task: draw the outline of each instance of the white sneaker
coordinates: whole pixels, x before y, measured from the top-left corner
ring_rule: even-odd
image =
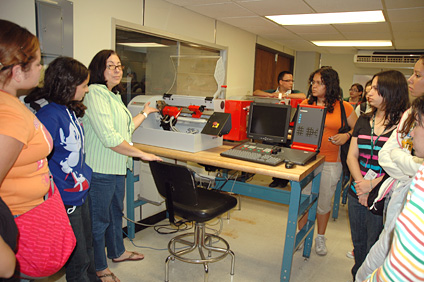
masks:
[[[353,251],[349,251],[346,253],[346,257],[351,258],[349,259],[354,259],[354,251],[352,250]]]
[[[302,250],[304,246],[304,242],[302,242],[295,251],[296,252],[301,251]]]
[[[315,239],[315,250],[316,254],[321,256],[325,256],[327,253],[326,242],[325,244],[326,238],[323,236],[317,236]]]

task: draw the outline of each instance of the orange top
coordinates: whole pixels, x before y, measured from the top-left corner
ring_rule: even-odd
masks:
[[[48,165],[46,158],[52,150],[52,139],[49,133],[37,118],[16,97],[5,92],[0,91],[0,134],[9,136],[23,143],[24,145],[21,152],[16,161],[6,176],[0,187],[0,196],[9,207],[13,215],[21,214],[29,210],[43,202],[43,197],[48,191],[50,186]],[[4,151],[8,148],[0,148]]]
[[[325,156],[325,162],[340,162],[339,151],[339,146],[332,143],[327,139],[332,136],[337,134],[341,126],[341,112],[340,103],[336,102],[334,109],[332,113],[327,112],[326,116],[325,123],[321,145],[319,154]],[[354,111],[352,106],[349,102],[343,101],[343,104],[345,108],[346,115],[348,118],[353,111]],[[307,104],[308,99],[304,99],[301,104]]]

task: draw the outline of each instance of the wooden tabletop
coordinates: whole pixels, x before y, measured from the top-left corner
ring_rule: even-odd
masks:
[[[220,153],[234,147],[229,145],[224,145],[214,148],[194,153],[165,148],[135,143],[134,146],[145,152],[152,153],[159,156],[177,160],[194,162],[202,164],[251,173],[276,177],[289,180],[300,181],[304,178],[324,162],[324,156],[317,156],[317,160],[309,162],[306,166],[295,165],[295,167],[290,169],[286,169],[284,164],[276,166],[265,165],[252,162],[239,160],[231,158],[220,156]]]

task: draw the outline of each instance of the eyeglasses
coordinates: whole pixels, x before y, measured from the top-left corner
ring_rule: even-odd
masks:
[[[354,92],[360,92],[356,89],[349,89],[349,91]]]
[[[320,86],[324,86],[325,84],[321,81],[311,81],[310,84],[312,87],[315,83],[316,84]]]
[[[281,81],[288,82],[294,82],[294,80],[283,80]]]
[[[107,69],[112,70],[113,70],[117,69],[122,71],[124,68],[124,66],[122,65],[107,65]]]

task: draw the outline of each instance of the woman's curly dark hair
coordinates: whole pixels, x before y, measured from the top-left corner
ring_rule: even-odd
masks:
[[[385,111],[385,120],[388,121],[386,128],[390,128],[393,126],[398,124],[400,120],[403,113],[409,108],[410,104],[409,102],[408,85],[407,81],[405,77],[401,72],[394,70],[389,70],[387,71],[379,72],[373,76],[372,81],[377,77],[377,89],[378,93],[383,99],[383,108],[381,109]],[[365,115],[371,117],[376,113],[377,109],[372,106],[372,111]]]
[[[69,57],[58,57],[50,63],[45,72],[44,81],[44,86],[41,88],[37,88],[33,91],[25,98],[25,102],[29,103],[37,100],[43,98],[49,102],[53,102],[61,105],[65,105],[70,109],[74,111],[77,117],[83,117],[86,108],[81,101],[75,101],[73,100],[75,96],[77,87],[83,83],[89,76],[89,71],[81,62]]]
[[[89,65],[90,74],[90,78],[89,85],[94,84],[101,84],[107,86],[107,81],[105,80],[104,73],[106,69],[106,65],[107,59],[112,55],[116,55],[119,59],[119,55],[113,50],[101,50],[95,55]],[[116,94],[120,93],[118,92],[123,92],[121,84],[119,84],[112,88],[112,92]]]
[[[327,111],[331,113],[333,112],[335,103],[341,100],[341,91],[339,78],[338,74],[335,70],[330,67],[322,67],[311,73],[309,79],[308,104],[312,105],[312,104],[317,102],[317,97],[312,96],[312,87],[311,83],[315,74],[319,73],[321,75],[321,79],[324,84],[326,88],[325,99],[325,106],[327,107]]]

